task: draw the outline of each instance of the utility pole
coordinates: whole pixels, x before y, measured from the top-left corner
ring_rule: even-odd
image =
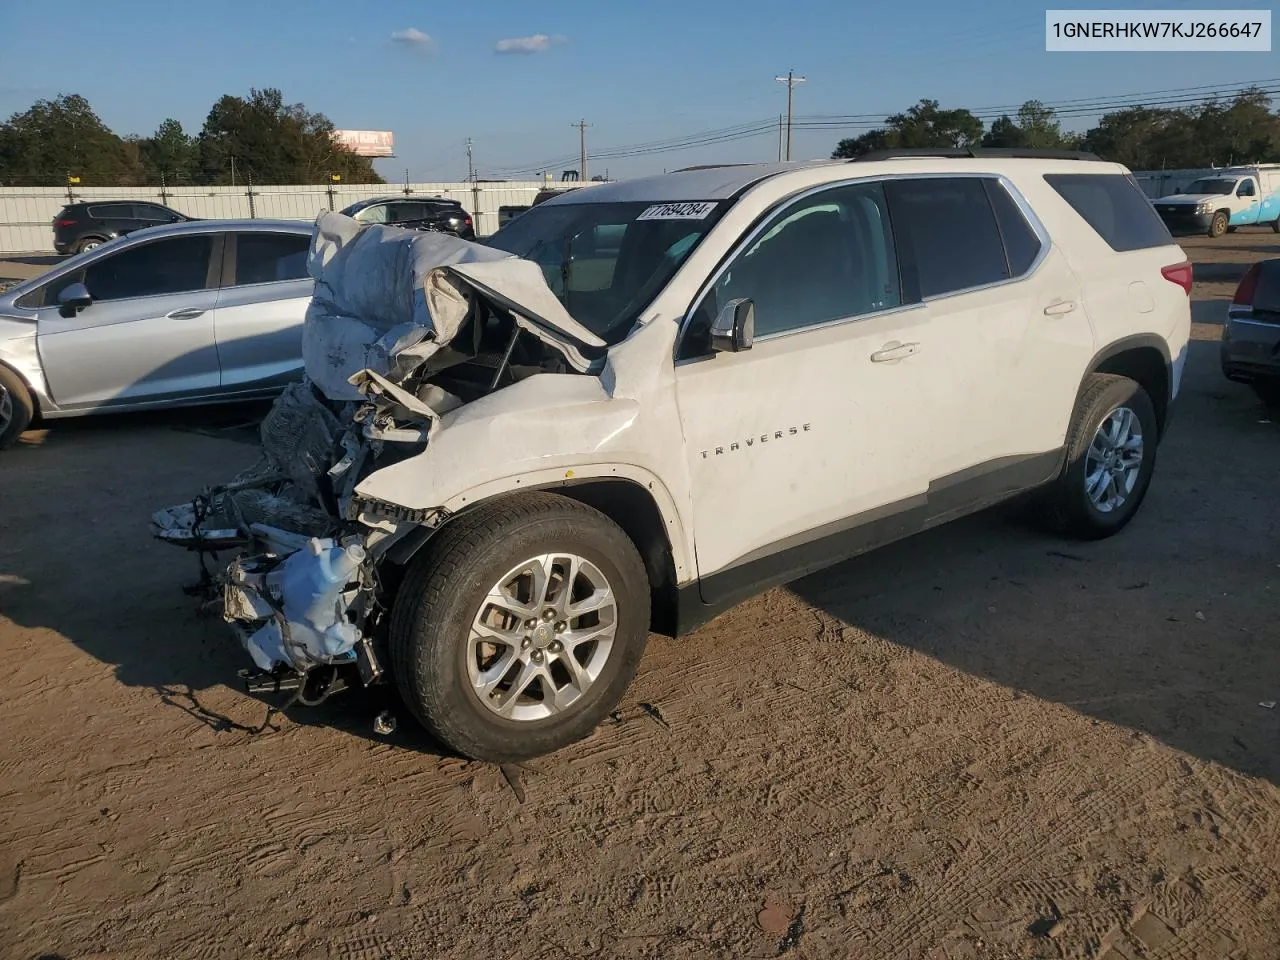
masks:
[[[806,81],[805,77],[795,76],[793,71],[789,71],[785,77],[779,76],[775,77],[775,81],[787,84],[786,142],[785,160],[790,161],[792,157],[791,147],[793,119],[793,93],[795,86]]]
[[[782,162],[783,158],[783,121],[784,119],[782,114],[779,114],[778,121],[778,162]]]
[[[468,181],[475,181],[476,175],[474,164],[473,153],[472,138],[468,137],[466,140],[466,144],[468,160]]]
[[[580,167],[579,172],[580,180],[584,182],[588,180],[587,163],[587,154],[585,142],[585,129],[593,124],[587,123],[584,119],[570,125],[578,128],[580,133]]]

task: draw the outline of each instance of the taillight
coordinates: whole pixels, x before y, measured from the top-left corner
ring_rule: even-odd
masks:
[[[468,226],[472,226],[472,219],[469,215],[464,218],[464,223]]]
[[[1255,262],[1247,271],[1240,282],[1235,293],[1232,301],[1234,305],[1252,306],[1255,292],[1260,272],[1260,265]]]
[[[1191,295],[1193,280],[1193,270],[1191,262],[1185,261],[1179,264],[1163,267],[1161,273],[1164,278],[1182,287],[1187,295]]]
[[[64,218],[55,220],[54,225],[57,228],[64,228],[74,226],[76,222],[74,219]]]

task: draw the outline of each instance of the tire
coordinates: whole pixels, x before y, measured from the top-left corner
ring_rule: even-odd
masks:
[[[548,493],[531,493],[481,506],[446,525],[411,562],[393,605],[389,640],[392,670],[405,705],[434,737],[463,756],[493,762],[515,762],[557,750],[589,734],[620,700],[635,674],[649,633],[650,586],[643,562],[628,536],[605,515],[576,501]],[[525,647],[473,641],[474,624],[501,608],[485,601],[514,574],[519,579],[545,559],[563,553],[579,557],[578,588],[601,577],[614,598],[611,619],[596,614],[525,620],[504,627],[501,636],[512,636]],[[556,638],[587,631],[612,620],[612,645],[587,640],[567,654]],[[581,671],[595,670],[594,681],[554,688],[569,677],[565,656],[577,656]],[[552,691],[567,698],[565,705],[544,716]],[[516,688],[528,671],[542,670],[526,687]],[[485,695],[476,686],[487,680],[492,690]]]
[[[1270,223],[1271,228],[1275,233],[1280,234],[1280,217]]]
[[[105,243],[105,239],[98,237],[85,237],[76,242],[74,249],[75,254],[79,254],[95,248]]]
[[[1229,225],[1229,214],[1225,211],[1219,211],[1214,214],[1208,229],[1208,236],[1211,238],[1219,238],[1227,232]]]
[[[1043,494],[1040,503],[1042,521],[1054,532],[1077,539],[1092,540],[1111,536],[1127,525],[1139,508],[1149,486],[1155,464],[1159,428],[1151,398],[1139,384],[1129,378],[1106,374],[1089,374],[1083,383],[1068,432],[1066,461],[1058,478]],[[1086,488],[1086,476],[1101,476],[1105,462],[1102,450],[1090,455],[1096,439],[1104,444],[1106,439],[1101,433],[1104,424],[1114,424],[1113,414],[1126,421],[1122,410],[1131,413],[1130,428],[1137,426],[1139,433],[1139,461],[1129,487],[1130,472],[1124,471],[1115,476],[1114,485],[1104,482],[1099,491],[1106,501],[1113,490],[1122,499],[1117,503],[1099,503]]]
[[[1260,380],[1250,384],[1255,393],[1263,404],[1270,409],[1280,409],[1280,380]]]
[[[13,444],[30,423],[34,415],[34,402],[24,382],[14,373],[4,366],[0,366],[0,450],[7,448]]]

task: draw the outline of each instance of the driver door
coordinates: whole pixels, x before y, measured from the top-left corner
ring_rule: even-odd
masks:
[[[676,388],[692,497],[695,547],[703,602],[719,606],[920,529],[925,511],[932,438],[930,424],[941,357],[930,355],[928,311],[904,303],[883,186],[874,183],[837,186],[790,202],[749,235],[696,308],[684,332],[676,372]],[[749,298],[755,309],[755,339],[749,350],[712,353],[706,335],[711,319],[729,302]]]
[[[214,323],[222,240],[214,234],[193,234],[161,239],[102,254],[80,270],[61,276],[47,287],[38,318],[38,349],[52,396],[59,406],[69,409],[187,399],[217,392],[221,378]],[[83,282],[94,302],[67,317],[57,301],[58,292],[72,283]]]
[[[1261,201],[1256,180],[1251,177],[1240,180],[1235,191],[1238,205],[1238,209],[1232,215],[1230,219],[1231,225],[1250,225],[1258,223],[1261,210]]]

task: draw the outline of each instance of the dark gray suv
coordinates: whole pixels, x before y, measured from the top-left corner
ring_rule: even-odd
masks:
[[[194,219],[160,204],[144,201],[97,201],[75,203],[64,206],[53,221],[54,247],[59,254],[80,253],[98,246],[107,241],[143,228],[186,221]]]

